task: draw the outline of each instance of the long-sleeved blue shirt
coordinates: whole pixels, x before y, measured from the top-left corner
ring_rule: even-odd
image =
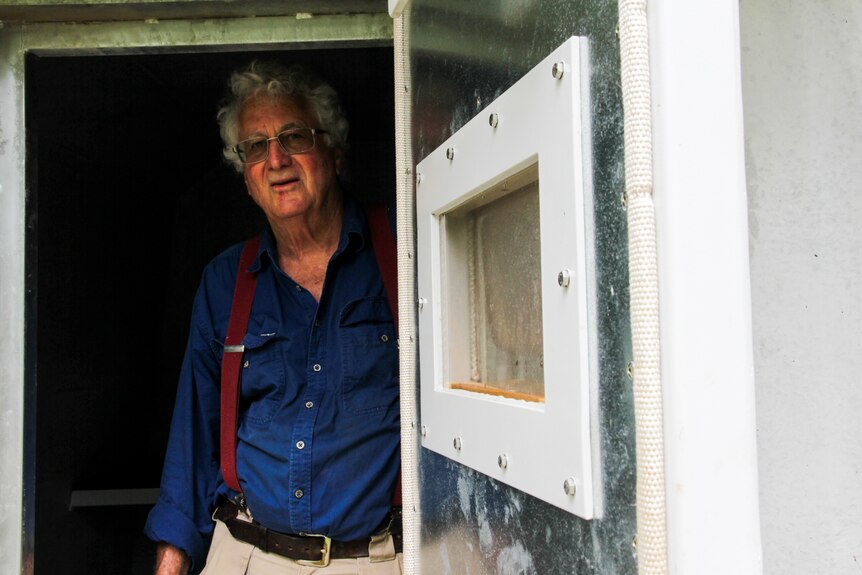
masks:
[[[265,527],[283,532],[324,534],[343,541],[371,535],[384,520],[390,508],[393,489],[399,470],[399,397],[396,334],[363,212],[347,197],[339,247],[329,262],[320,302],[280,270],[272,231],[264,230],[256,260],[250,269],[257,273],[257,285],[246,336],[237,433],[237,472],[252,515]],[[154,541],[165,541],[188,552],[196,569],[203,565],[213,527],[212,512],[219,501],[237,495],[224,484],[219,465],[220,383],[221,359],[242,243],[222,252],[206,268],[194,302],[188,343],[182,367],[158,501],[149,516],[144,532]]]

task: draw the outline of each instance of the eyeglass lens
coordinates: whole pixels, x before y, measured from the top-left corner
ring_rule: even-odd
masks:
[[[270,140],[275,139],[283,151],[290,154],[298,154],[309,151],[315,147],[314,131],[310,128],[296,128],[281,132],[272,138],[257,137],[248,139],[237,144],[236,149],[241,161],[248,163],[259,162],[267,157]]]

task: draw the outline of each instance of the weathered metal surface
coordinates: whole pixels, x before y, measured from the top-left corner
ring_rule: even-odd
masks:
[[[484,2],[462,2],[458,0],[414,0],[410,9],[411,73],[413,81],[414,152],[417,163],[571,35],[589,37],[592,129],[596,248],[599,385],[595,429],[599,453],[596,480],[601,499],[599,517],[587,522],[427,450],[421,451],[422,521],[421,567],[426,574],[636,574],[635,539],[635,473],[634,418],[630,382],[625,372],[630,353],[626,226],[621,196],[624,188],[622,108],[619,78],[619,47],[616,34],[617,4],[612,1],[499,0]],[[566,445],[564,436],[552,444],[535,446],[551,456]]]

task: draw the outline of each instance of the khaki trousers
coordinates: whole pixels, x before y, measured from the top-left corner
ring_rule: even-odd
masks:
[[[332,559],[327,567],[303,566],[288,558],[271,553],[264,552],[250,544],[234,539],[223,522],[216,521],[215,530],[204,570],[200,575],[380,575],[402,575],[403,559],[401,553],[395,553],[391,535],[374,537],[369,545],[369,557],[342,559]],[[251,520],[248,516],[239,515],[240,519]]]

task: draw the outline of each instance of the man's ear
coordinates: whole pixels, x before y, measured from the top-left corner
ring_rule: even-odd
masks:
[[[343,151],[340,147],[333,148],[336,175],[340,176],[342,171],[343,159],[344,156]]]

